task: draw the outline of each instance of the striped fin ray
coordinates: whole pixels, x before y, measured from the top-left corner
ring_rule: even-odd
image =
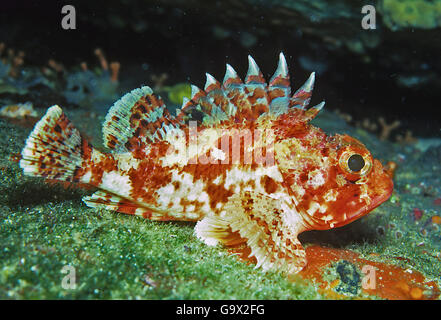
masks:
[[[152,207],[149,207],[145,204],[141,204],[133,200],[121,197],[113,193],[108,192],[103,190],[99,190],[90,196],[83,197],[83,201],[88,207],[108,210],[115,211],[126,214],[139,216],[146,219],[153,220],[162,221],[175,220],[175,218],[171,216],[164,214],[164,212]]]
[[[269,86],[268,93],[270,102],[270,113],[276,115],[282,114],[288,112],[291,91],[290,82],[287,63],[283,53],[279,53],[279,60],[277,69],[270,81]]]
[[[315,77],[315,72],[312,72],[310,76],[306,81],[294,94],[291,99],[290,104],[291,106],[296,107],[301,109],[305,109],[309,104],[311,99],[312,93],[314,87]]]
[[[242,96],[240,94],[232,99],[238,106],[238,112],[235,117],[237,122],[250,121],[255,121],[260,115],[269,111],[268,86],[263,76],[263,75],[254,59],[249,54],[248,59],[249,68],[245,79],[245,84],[241,92]]]
[[[58,105],[54,105],[48,109],[46,113],[35,126],[28,138],[22,151],[22,158],[20,161],[20,165],[25,175],[34,176],[38,176],[63,181],[74,182],[78,182],[77,171],[83,166],[83,162],[91,152],[92,148],[87,141],[83,139],[78,131],[69,120]]]
[[[149,208],[143,207],[130,200],[126,199],[114,194],[101,190],[100,190],[89,196],[83,197],[83,201],[88,207],[97,208],[101,208],[105,209],[119,212],[127,214],[137,215],[146,218],[150,216],[152,212]]]
[[[177,114],[177,123],[185,123],[190,120],[197,121],[205,125],[210,126],[218,124],[219,122],[228,120],[236,112],[231,107],[228,100],[225,95],[226,91],[222,88],[220,83],[214,77],[207,73],[206,76],[207,78],[204,90],[200,89],[193,84],[192,87],[191,99],[184,99],[182,106],[181,112]]]
[[[103,134],[104,144],[109,148],[119,152],[125,152],[143,148],[148,144],[155,141],[164,139],[167,132],[175,128],[175,121],[168,111],[165,105],[160,97],[156,97],[148,86],[143,86],[126,94],[111,107],[105,119],[103,130]]]

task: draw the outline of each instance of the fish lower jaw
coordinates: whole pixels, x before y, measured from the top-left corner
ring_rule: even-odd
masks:
[[[299,233],[306,231],[317,230],[325,230],[332,229],[336,227],[332,221],[331,220],[327,221],[322,219],[312,217],[312,216],[305,212],[301,213],[300,212],[301,220],[301,225],[298,232]]]

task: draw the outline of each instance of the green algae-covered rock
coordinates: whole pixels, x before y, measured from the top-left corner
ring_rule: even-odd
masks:
[[[397,30],[405,28],[410,28],[433,29],[441,26],[441,0],[383,0],[381,3],[381,9],[384,23],[392,30]]]

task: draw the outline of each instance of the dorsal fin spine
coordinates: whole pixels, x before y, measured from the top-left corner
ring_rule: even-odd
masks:
[[[240,78],[238,76],[235,70],[228,64],[226,64],[226,71],[223,82],[223,87],[226,88],[231,85],[234,84],[238,84],[238,85],[242,84],[242,82]]]
[[[195,102],[197,102],[200,98],[201,97],[206,95],[205,92],[196,86],[195,85],[191,85],[191,100]]]
[[[204,89],[206,93],[208,93],[216,89],[220,89],[220,84],[211,74],[207,73],[206,74],[206,83]]]
[[[325,101],[323,101],[317,105],[314,106],[305,111],[306,120],[309,121],[315,118],[318,114],[323,108],[325,104]]]
[[[310,76],[306,81],[294,94],[291,100],[291,105],[295,106],[299,108],[304,109],[309,105],[312,94],[313,88],[314,88],[315,76],[315,72],[312,72]]]
[[[189,105],[190,99],[184,96],[183,99],[181,107],[181,109],[184,109],[187,105],[188,103]]]
[[[248,55],[249,66],[245,81],[246,84],[256,83],[261,84],[265,84],[265,80],[258,66],[255,61],[251,56],[252,55]]]
[[[278,66],[274,74],[269,83],[270,87],[290,87],[288,68],[285,57],[284,56],[282,52],[279,55],[279,59]]]

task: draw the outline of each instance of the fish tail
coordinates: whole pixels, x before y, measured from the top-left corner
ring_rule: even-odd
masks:
[[[81,182],[81,177],[84,173],[85,160],[89,157],[92,151],[92,146],[83,138],[79,132],[68,119],[59,106],[55,105],[48,109],[46,113],[42,118],[35,126],[28,138],[22,151],[22,158],[20,161],[20,166],[23,170],[25,175],[42,177],[61,181],[76,182]]]

